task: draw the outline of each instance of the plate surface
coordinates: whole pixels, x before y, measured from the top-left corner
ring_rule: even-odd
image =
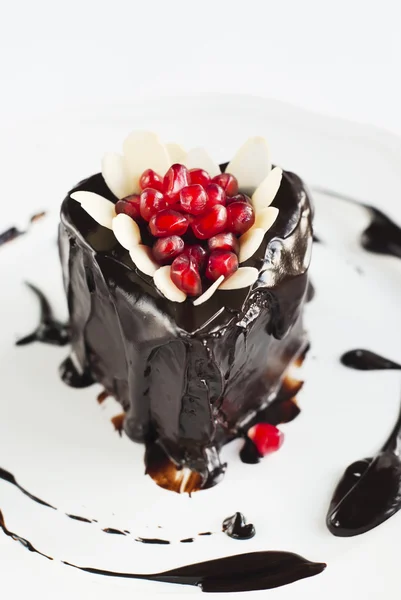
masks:
[[[335,485],[347,464],[376,452],[386,438],[398,413],[401,389],[399,372],[358,372],[341,367],[339,356],[348,349],[365,347],[401,363],[400,329],[401,260],[367,253],[359,245],[359,237],[369,220],[365,209],[316,193],[316,232],[325,244],[315,244],[311,275],[317,294],[306,310],[306,324],[312,347],[301,374],[306,383],[298,398],[302,413],[295,421],[282,427],[287,437],[280,452],[255,466],[242,464],[238,458],[239,440],[224,448],[223,457],[229,464],[224,481],[216,488],[187,497],[164,491],[143,475],[143,448],[116,434],[109,419],[121,411],[111,398],[100,407],[96,401],[100,385],[81,390],[70,389],[59,380],[58,367],[68,350],[39,344],[16,348],[15,339],[30,332],[37,324],[38,305],[23,280],[37,284],[51,300],[60,319],[66,315],[56,243],[58,208],[67,190],[78,180],[98,170],[103,151],[118,150],[127,131],[138,128],[156,130],[163,139],[189,146],[203,145],[222,163],[249,135],[265,135],[270,142],[273,162],[300,174],[310,186],[325,186],[381,208],[399,224],[401,220],[401,140],[370,128],[318,116],[272,101],[242,96],[195,97],[191,98],[156,98],[128,107],[106,107],[96,112],[49,116],[47,120],[11,127],[0,140],[0,156],[7,167],[2,180],[3,192],[0,231],[15,223],[25,226],[31,214],[46,208],[48,216],[34,224],[27,234],[0,249],[1,370],[0,467],[11,471],[22,486],[59,509],[55,511],[33,502],[12,485],[0,480],[0,506],[9,529],[29,539],[38,550],[55,558],[50,562],[0,534],[1,591],[13,590],[14,597],[87,597],[124,599],[143,593],[155,598],[170,594],[195,597],[199,589],[108,578],[77,572],[60,561],[119,571],[153,572],[229,554],[274,549],[294,551],[310,559],[329,563],[322,575],[268,592],[272,599],[337,599],[339,595],[378,598],[398,587],[398,543],[401,532],[401,514],[362,537],[335,539],[325,527],[325,513]],[[238,542],[220,533],[224,517],[241,510],[258,531],[254,540]],[[146,545],[135,541],[136,536],[170,539],[170,545]],[[104,527],[131,531],[124,536],[103,533]],[[79,515],[98,522],[88,523],[69,519],[64,513]],[[181,544],[179,539],[195,537],[192,544]],[[204,531],[214,532],[212,536],[197,536]],[[251,592],[255,598],[267,592]]]

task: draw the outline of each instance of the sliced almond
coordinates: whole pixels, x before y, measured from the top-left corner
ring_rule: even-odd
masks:
[[[211,298],[214,293],[218,288],[223,281],[225,276],[221,275],[206,291],[193,302],[194,306],[197,306],[205,302],[209,299]]]
[[[125,249],[129,250],[141,243],[141,234],[137,223],[132,218],[125,214],[121,213],[113,218],[112,227],[114,234],[118,241]]]
[[[104,155],[102,161],[102,175],[108,187],[116,197],[120,199],[133,193],[133,189],[132,180],[129,175],[125,160],[123,156],[119,154],[110,152]]]
[[[186,298],[186,294],[177,287],[173,282],[170,275],[171,267],[168,265],[159,268],[154,275],[154,282],[156,286],[159,290],[168,300],[179,303],[184,302]]]
[[[185,161],[185,165],[188,169],[197,168],[203,169],[209,173],[212,178],[217,175],[221,173],[220,167],[218,165],[209,155],[204,148],[198,147],[190,150],[187,155]]]
[[[279,210],[275,207],[269,207],[262,210],[256,214],[255,222],[252,228],[258,228],[263,229],[266,233],[270,229],[276,220],[279,213]]]
[[[186,150],[178,144],[174,143],[167,143],[166,148],[169,155],[171,165],[177,163],[184,165],[187,154]]]
[[[240,247],[239,258],[239,262],[242,263],[251,258],[260,246],[264,238],[265,232],[262,228],[252,228],[244,234],[239,238]]]
[[[257,268],[250,267],[241,267],[221,284],[218,289],[224,290],[228,290],[241,289],[246,287],[250,287],[258,278],[259,273]]]
[[[160,141],[157,135],[151,132],[135,131],[130,134],[125,140],[123,144],[123,151],[128,171],[132,184],[132,193],[137,193],[140,191],[139,178],[145,170],[150,168],[163,177],[170,166],[170,159],[166,148]]]
[[[279,167],[274,167],[267,176],[257,188],[252,196],[252,203],[256,213],[260,212],[269,206],[273,201],[279,189],[282,178],[282,169]]]
[[[107,228],[112,229],[112,223],[113,219],[116,215],[114,204],[105,198],[93,192],[85,191],[76,191],[71,194],[70,197],[80,203],[83,209],[99,224]]]
[[[251,195],[269,173],[271,169],[271,165],[269,155],[269,149],[266,140],[261,137],[252,137],[245,142],[240,148],[228,165],[226,171],[234,175],[238,180],[240,191],[245,193]]]
[[[131,250],[129,252],[132,260],[138,269],[145,274],[149,276],[153,277],[158,269],[160,268],[159,264],[155,261],[153,257],[151,248],[145,245],[139,244],[129,249]]]

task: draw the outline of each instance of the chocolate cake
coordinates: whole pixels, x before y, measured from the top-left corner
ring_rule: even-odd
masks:
[[[248,141],[229,164],[218,167],[201,149],[185,153],[177,145],[163,146],[153,134],[132,134],[124,144],[124,156],[106,155],[101,173],[80,182],[62,203],[59,246],[70,317],[71,354],[61,369],[65,381],[76,386],[98,382],[121,403],[125,414],[123,429],[133,441],[146,443],[148,471],[163,487],[171,487],[171,478],[177,478],[181,492],[215,484],[224,472],[218,453],[223,444],[244,432],[257,413],[275,399],[286,369],[308,345],[302,322],[312,241],[312,212],[309,196],[299,176],[270,165],[265,142],[257,137]]]

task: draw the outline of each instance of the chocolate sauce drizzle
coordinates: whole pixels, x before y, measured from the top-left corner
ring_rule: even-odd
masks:
[[[362,349],[356,349],[347,352],[342,355],[340,359],[341,362],[344,366],[358,370],[397,370],[401,369],[401,365],[368,350]]]
[[[27,550],[31,552],[36,553],[50,560],[54,560],[51,557],[41,552],[34,547],[26,538],[22,537],[17,534],[12,532],[6,527],[3,515],[0,509],[0,528],[6,536],[7,536],[23,545]]]
[[[247,540],[252,538],[255,536],[256,532],[254,525],[250,523],[247,525],[245,517],[241,512],[237,512],[231,516],[226,518],[223,522],[222,527],[223,532],[227,534],[230,537],[237,540]]]
[[[16,227],[15,225],[0,233],[0,246],[12,241],[25,234],[28,230],[21,230]],[[42,211],[33,215],[30,219],[30,225],[37,221],[44,217],[46,213]]]

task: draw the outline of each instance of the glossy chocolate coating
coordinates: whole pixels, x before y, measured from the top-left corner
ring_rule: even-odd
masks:
[[[201,475],[202,486],[209,485],[212,474],[222,472],[218,451],[222,443],[233,438],[246,420],[274,399],[285,369],[306,345],[301,316],[308,281],[307,275],[312,239],[312,213],[308,195],[301,180],[292,173],[284,172],[282,184],[273,204],[279,208],[279,216],[258,251],[244,265],[259,268],[261,276],[251,289],[216,292],[209,301],[195,308],[189,298],[183,304],[167,301],[155,287],[152,279],[137,270],[128,253],[115,239],[113,232],[100,226],[69,195],[62,204],[59,237],[60,254],[69,309],[74,371],[79,367],[88,381],[88,373],[122,404],[126,414],[123,428],[131,439],[160,445],[176,466],[187,466]],[[115,202],[101,175],[97,174],[82,182],[74,189],[93,191]]]

